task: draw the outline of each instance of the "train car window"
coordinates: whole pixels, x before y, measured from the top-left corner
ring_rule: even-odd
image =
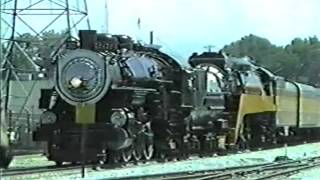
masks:
[[[259,94],[263,94],[263,86],[259,77],[256,73],[249,71],[251,72],[241,73],[240,76],[243,83],[244,87],[246,93]]]
[[[219,82],[217,78],[213,73],[209,72],[207,74],[207,81],[206,85],[207,89],[207,93],[214,93],[221,92],[221,88],[219,84]]]
[[[279,78],[276,80],[276,84],[278,85],[276,85],[278,89],[281,88],[285,88],[285,83],[284,79],[280,78]]]
[[[273,89],[273,76],[268,70],[261,68],[260,67],[257,71],[257,73],[260,77],[261,81],[263,85],[264,90],[266,93],[266,95],[270,95],[269,96],[274,94]]]
[[[213,93],[222,92],[223,82],[223,75],[218,68],[215,67],[210,65],[201,65],[197,67],[207,71],[206,80],[206,89],[207,93]]]

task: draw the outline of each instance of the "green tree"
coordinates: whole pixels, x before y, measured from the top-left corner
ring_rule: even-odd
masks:
[[[56,46],[57,48],[58,44],[60,44],[62,40],[65,36],[65,31],[59,32],[55,32],[54,30],[50,30],[45,32],[40,36],[35,36],[29,33],[25,33],[20,36],[16,38],[16,42],[22,47],[25,53],[31,58],[33,62],[37,64],[38,65],[43,66],[48,63],[47,62],[43,62],[48,60],[48,58]],[[13,48],[12,61],[13,66],[18,69],[25,70],[34,70],[34,68],[32,64],[27,58],[17,47]]]
[[[320,84],[320,68],[316,68],[320,66],[320,43],[317,37],[315,36],[304,39],[298,38],[293,39],[291,43],[284,47],[278,47],[270,43],[267,39],[263,38],[254,35],[250,35],[242,38],[238,41],[232,43],[224,47],[223,50],[228,53],[238,57],[244,56],[248,56],[252,57],[256,60],[258,64],[269,69],[276,74],[282,76],[286,77],[288,79],[301,82],[313,84]]]
[[[295,38],[291,43],[291,44],[285,47],[285,49],[287,52],[296,56],[299,58],[299,63],[297,64],[298,68],[296,70],[295,74],[295,78],[296,80],[308,83],[317,84],[320,82],[318,79],[318,75],[320,72],[317,67],[319,67],[320,63],[319,64],[320,58],[320,43],[316,36],[310,37],[303,40],[299,38]]]

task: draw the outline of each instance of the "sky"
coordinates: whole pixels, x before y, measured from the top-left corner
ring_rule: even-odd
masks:
[[[214,45],[216,50],[220,49],[225,45],[240,39],[244,36],[251,34],[257,35],[268,39],[276,45],[283,46],[291,42],[292,39],[296,37],[304,38],[320,34],[320,0],[87,0],[89,17],[92,29],[96,29],[100,32],[106,31],[106,23],[105,2],[108,1],[108,27],[109,33],[118,34],[126,34],[131,36],[135,39],[142,40],[148,43],[149,35],[149,31],[154,31],[155,39],[155,43],[161,45],[164,51],[177,58],[182,58],[186,59],[192,52],[200,52],[205,51],[204,45]],[[31,27],[43,26],[47,19],[44,17],[31,17],[29,20],[36,24]],[[69,0],[75,2],[72,4],[81,4],[81,0]],[[61,27],[57,21],[53,28],[57,28]],[[29,0],[27,1],[20,1],[26,4],[36,0]],[[140,17],[140,29],[137,22]],[[25,30],[21,25],[18,30]],[[58,1],[63,2],[63,0],[53,0]]]
[[[225,45],[237,40],[246,35],[253,34],[269,39],[273,43],[280,46],[290,43],[293,38],[298,37],[305,38],[309,36],[319,35],[320,31],[320,0],[107,0],[108,4],[108,16],[109,32],[117,34],[127,34],[132,36],[137,39],[141,39],[148,42],[148,32],[153,30],[155,35],[155,43],[162,45],[164,49],[171,51],[179,56],[187,57],[194,51],[200,52],[205,50],[204,46],[209,45],[214,45],[216,50],[220,49]],[[105,16],[104,8],[105,0],[88,0],[89,14],[91,22],[93,28],[101,31],[105,30],[106,18],[100,18]],[[138,18],[140,18],[140,30],[138,27]]]

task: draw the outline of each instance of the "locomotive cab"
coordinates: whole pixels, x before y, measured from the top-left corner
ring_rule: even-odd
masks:
[[[225,82],[225,74],[218,65],[210,63],[201,62],[192,64],[194,66],[193,70],[189,72],[189,76],[187,80],[188,87],[182,89],[188,89],[189,93],[183,92],[190,95],[183,99],[188,99],[188,103],[193,106],[189,118],[190,120],[190,129],[192,133],[203,136],[208,136],[208,134],[216,135],[224,132],[228,127],[228,119],[226,111],[227,95],[230,94],[226,91]]]

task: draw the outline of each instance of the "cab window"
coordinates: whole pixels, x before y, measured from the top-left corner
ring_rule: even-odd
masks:
[[[214,93],[221,92],[221,90],[218,79],[217,78],[213,73],[209,72],[207,74],[207,84],[206,82],[207,86],[206,84],[207,93]]]

